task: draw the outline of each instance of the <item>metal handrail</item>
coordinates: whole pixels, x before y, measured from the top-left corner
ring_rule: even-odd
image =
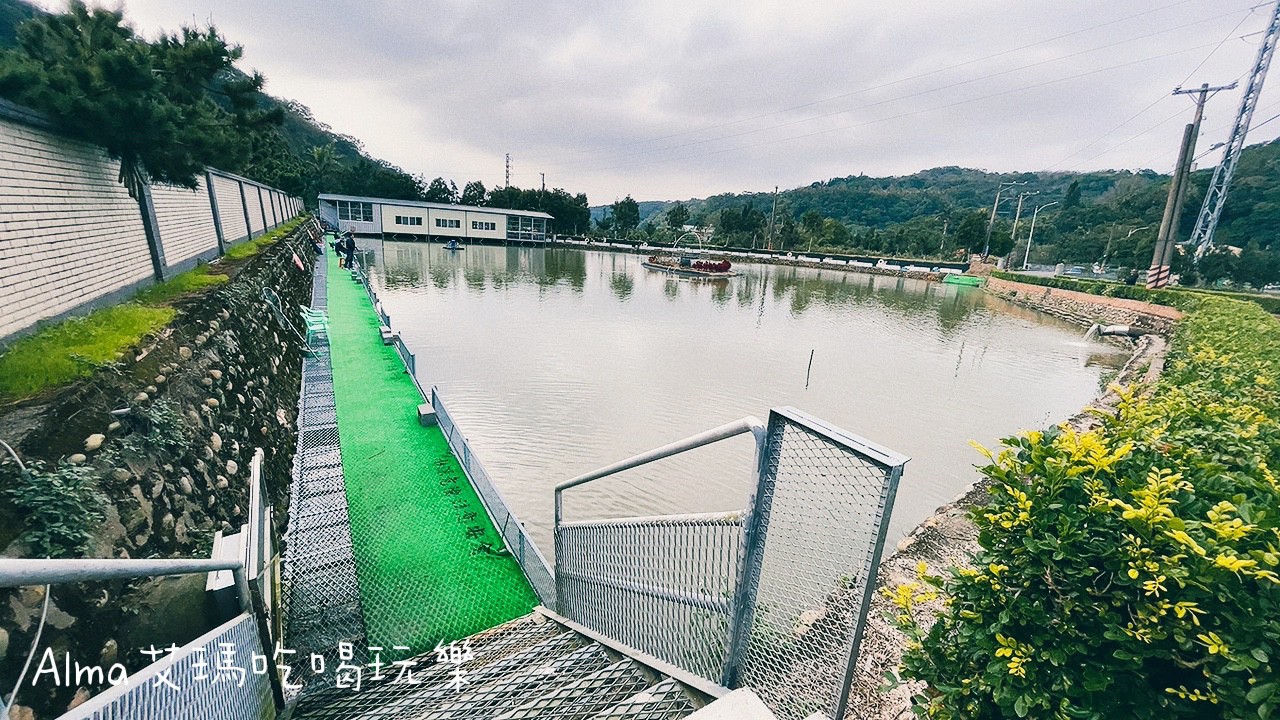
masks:
[[[0,588],[87,582],[203,573],[232,570],[242,611],[253,612],[245,566],[242,562],[231,560],[197,559],[0,559]]]
[[[555,524],[557,528],[561,525],[563,514],[562,495],[563,491],[630,469],[749,432],[754,435],[758,457],[765,444],[766,428],[763,422],[754,416],[748,416],[712,429],[668,444],[578,476],[557,485],[554,490]]]

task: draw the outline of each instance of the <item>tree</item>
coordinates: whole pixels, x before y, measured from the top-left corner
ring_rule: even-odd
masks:
[[[452,181],[446,181],[441,177],[436,177],[427,187],[424,196],[424,201],[451,204],[457,204],[459,199],[458,190],[456,184]]]
[[[1206,285],[1212,285],[1221,280],[1227,279],[1235,274],[1240,259],[1229,249],[1218,246],[1202,256],[1198,262],[1196,268],[1200,277]]]
[[[1069,186],[1065,195],[1063,203],[1064,210],[1080,206],[1081,202],[1081,189],[1079,180],[1073,180]]]
[[[682,203],[677,203],[667,211],[667,225],[673,229],[678,230],[682,229],[688,222],[690,214],[688,208]]]
[[[122,11],[88,7],[80,0],[72,0],[66,13],[38,17],[23,24],[18,31],[18,48],[0,52],[0,94],[47,113],[69,134],[105,148],[110,156],[120,161],[120,180],[137,199],[143,186],[152,180],[193,189],[207,164],[235,165],[243,162],[248,146],[241,136],[254,128],[280,122],[284,110],[258,111],[255,94],[263,85],[262,75],[237,76],[232,64],[241,57],[241,48],[228,44],[213,27],[202,29],[183,27],[180,32],[148,43],[123,22]]]
[[[1230,275],[1231,280],[1238,284],[1247,285],[1255,289],[1260,290],[1271,283],[1280,282],[1280,255],[1262,250],[1257,244],[1252,244],[1242,251],[1235,266]]]
[[[815,210],[808,210],[800,217],[800,226],[805,236],[812,238],[818,237],[821,233],[823,226],[823,216]]]
[[[611,206],[612,214],[615,227],[621,234],[625,234],[639,225],[640,219],[639,204],[628,194],[624,199],[616,201]]]
[[[475,206],[481,206],[485,204],[487,191],[483,183],[478,180],[467,182],[464,187],[460,199],[460,203],[464,205]]]
[[[980,210],[976,210],[965,213],[956,227],[954,236],[957,244],[968,249],[972,253],[981,252],[985,244],[986,230],[988,219],[985,212]]]

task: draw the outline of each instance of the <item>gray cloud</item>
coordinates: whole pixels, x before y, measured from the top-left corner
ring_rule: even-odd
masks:
[[[967,0],[806,2],[658,0],[642,3],[467,1],[282,2],[126,0],[127,15],[145,32],[208,20],[246,48],[244,64],[266,73],[271,93],[304,102],[336,130],[360,137],[372,153],[423,175],[501,182],[504,153],[512,152],[517,184],[534,185],[543,170],[550,185],[586,192],[596,204],[629,193],[641,199],[676,198],[795,185],[847,174],[902,174],[941,164],[1002,170],[1168,167],[1191,105],[1183,98],[1162,97],[1181,81],[1221,83],[1238,77],[1252,62],[1258,36],[1236,39],[1265,25],[1267,7],[1245,17],[1256,0],[1080,0],[1069,3]],[[1239,100],[1238,90],[1212,101],[1200,148],[1224,139]],[[1255,143],[1280,134],[1279,120],[1250,136]],[[1085,147],[1158,99],[1155,106],[1093,146]],[[1192,77],[1187,77],[1222,39],[1228,38]],[[1280,98],[1280,90],[1263,94],[1264,109]],[[1280,112],[1273,106],[1257,122]]]

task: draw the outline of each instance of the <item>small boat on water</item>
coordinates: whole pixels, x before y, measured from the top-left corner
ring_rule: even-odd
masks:
[[[732,264],[726,260],[715,261],[704,260],[692,255],[682,255],[677,257],[652,255],[641,263],[643,267],[684,277],[714,279],[730,278],[736,276],[737,272],[731,270]]]
[[[456,239],[451,239],[445,244],[444,249],[454,251],[461,250],[465,250],[466,248],[460,245]]]

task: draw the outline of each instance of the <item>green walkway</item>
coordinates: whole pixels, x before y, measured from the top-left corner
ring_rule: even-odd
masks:
[[[416,411],[420,397],[393,347],[382,345],[376,314],[362,286],[339,268],[333,253],[325,253],[329,263],[327,289],[331,351],[341,452],[361,601],[370,644],[388,649],[403,644],[421,652],[527,613],[537,601],[515,560],[506,554],[493,552],[503,544],[439,429],[419,426]]]

